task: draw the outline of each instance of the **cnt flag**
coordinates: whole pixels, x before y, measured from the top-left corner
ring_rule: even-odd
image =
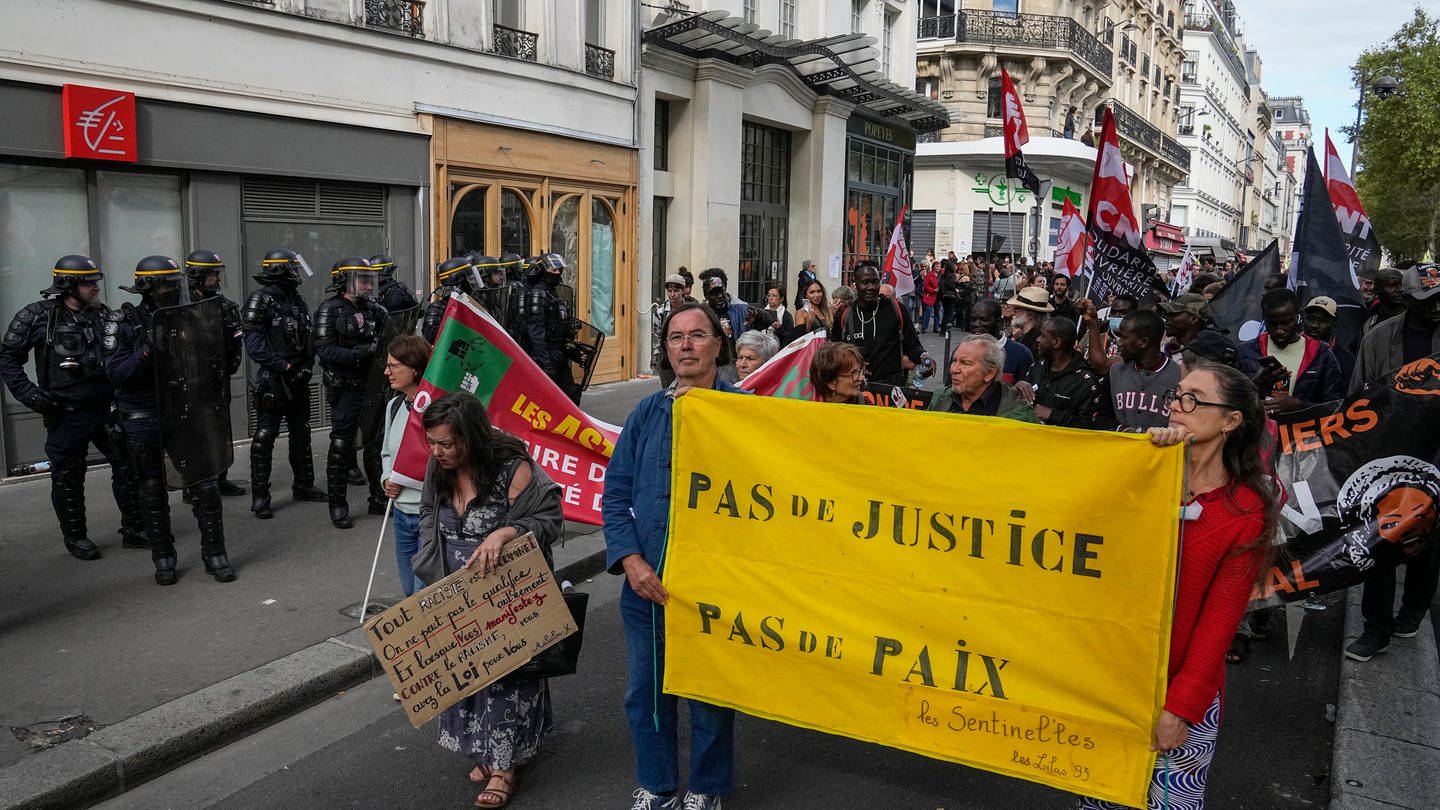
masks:
[[[1073,278],[1082,271],[1086,249],[1085,240],[1085,227],[1079,211],[1068,195],[1064,201],[1054,261],[1054,272]]]
[[[1141,298],[1165,297],[1166,291],[1151,257],[1142,245],[1142,235],[1133,208],[1124,160],[1120,152],[1113,112],[1107,107],[1104,111],[1102,134],[1097,146],[1097,157],[1092,179],[1087,232],[1091,246],[1087,264],[1091,276],[1087,296],[1098,302],[1107,302],[1112,295],[1124,293]]]
[[[906,207],[902,205],[885,257],[883,272],[886,281],[895,288],[897,298],[914,293],[915,287],[910,258],[903,231]]]
[[[1020,98],[1007,72],[1002,66],[1003,128],[1004,149],[1006,168],[1006,177],[1016,178],[1020,180],[1023,186],[1038,196],[1040,192],[1040,179],[1028,166],[1019,148],[1029,142],[1028,131]]]
[[[1325,172],[1327,188],[1335,214],[1345,237],[1353,272],[1379,269],[1381,259],[1378,238],[1356,190],[1338,153],[1326,130],[1326,157]]]

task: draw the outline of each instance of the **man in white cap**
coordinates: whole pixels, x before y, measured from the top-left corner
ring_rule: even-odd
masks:
[[[1332,298],[1325,296],[1317,296],[1309,301],[1305,306],[1303,314],[1303,329],[1305,334],[1319,341],[1330,348],[1340,366],[1342,378],[1348,382],[1353,372],[1356,357],[1350,350],[1338,344],[1335,334],[1336,330],[1338,306]]]
[[[662,388],[668,388],[675,376],[673,370],[663,367],[659,360],[665,347],[660,332],[663,324],[670,312],[685,304],[686,279],[680,273],[667,276],[664,283],[665,301],[652,309],[652,368],[657,370]]]

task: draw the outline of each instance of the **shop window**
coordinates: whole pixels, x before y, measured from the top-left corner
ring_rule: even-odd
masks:
[[[532,256],[531,221],[527,199],[514,189],[506,188],[501,191],[500,222],[500,253],[514,253],[523,257]]]
[[[464,193],[455,207],[451,222],[451,243],[449,256],[436,257],[437,264],[452,256],[459,256],[474,252],[483,252],[485,235],[486,215],[486,188],[482,186],[472,188],[467,192],[463,192],[464,186],[457,184],[452,187],[452,194]]]
[[[746,122],[744,126],[742,157],[742,192],[737,289],[740,299],[749,302],[763,301],[765,284],[786,279],[787,272],[791,134],[784,130]]]
[[[562,256],[567,267],[562,276],[563,283],[575,287],[578,274],[580,244],[580,196],[572,194],[567,195],[555,194],[552,198],[552,218],[550,250]]]
[[[599,198],[592,198],[591,211],[590,293],[589,321],[599,330],[607,335],[614,335],[614,289],[616,270],[616,235],[610,204]]]
[[[97,175],[100,209],[100,236],[101,250],[109,269],[103,282],[107,301],[124,300],[130,296],[119,289],[120,285],[130,286],[133,280],[133,268],[140,259],[154,254],[183,259],[180,177],[176,176],[100,171]]]
[[[38,298],[38,292],[49,284],[50,270],[57,259],[68,254],[94,255],[91,248],[86,172],[80,169],[0,165],[0,245],[5,246],[0,252],[0,314],[8,320],[23,306]],[[107,264],[101,270],[112,270]]]

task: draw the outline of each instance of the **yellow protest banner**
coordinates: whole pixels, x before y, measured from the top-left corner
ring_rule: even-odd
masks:
[[[667,590],[665,690],[776,720],[866,740],[1140,807],[1154,760],[1149,750],[1153,721],[1163,703],[1176,561],[1183,450],[1156,448],[1144,437],[1026,425],[1001,419],[750,397],[695,390],[676,401],[670,536],[662,577]],[[828,452],[786,452],[824,445]]]
[[[367,638],[413,726],[418,727],[467,696],[475,694],[578,630],[533,532],[508,541],[501,550],[496,569],[486,576],[477,568],[463,568],[422,589],[366,622]]]

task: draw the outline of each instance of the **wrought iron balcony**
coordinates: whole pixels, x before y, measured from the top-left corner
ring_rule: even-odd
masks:
[[[511,28],[498,24],[493,24],[493,50],[496,54],[533,62],[537,60],[537,55],[538,34]]]
[[[614,79],[615,65],[615,51],[587,43],[585,47],[585,72],[590,75],[610,80]]]
[[[424,0],[365,0],[365,22],[367,26],[386,29],[417,38],[424,38],[423,12],[425,4]]]
[[[1149,149],[1171,164],[1188,172],[1190,164],[1190,152],[1177,141],[1167,135],[1140,115],[1118,101],[1112,99],[1107,102],[1111,107],[1118,132],[1129,140]],[[1103,122],[1103,106],[1096,110],[1096,126]]]
[[[924,38],[952,38],[963,43],[1018,46],[1023,47],[1068,50],[1108,79],[1112,72],[1113,55],[1110,49],[1073,19],[1065,17],[965,9],[954,15],[920,18],[918,23],[919,37]]]
[[[1239,84],[1244,87],[1248,84],[1246,71],[1239,55],[1232,33],[1222,20],[1213,14],[1185,14],[1184,27],[1189,30],[1211,33],[1219,40],[1220,47],[1218,48],[1231,72],[1235,75]]]

